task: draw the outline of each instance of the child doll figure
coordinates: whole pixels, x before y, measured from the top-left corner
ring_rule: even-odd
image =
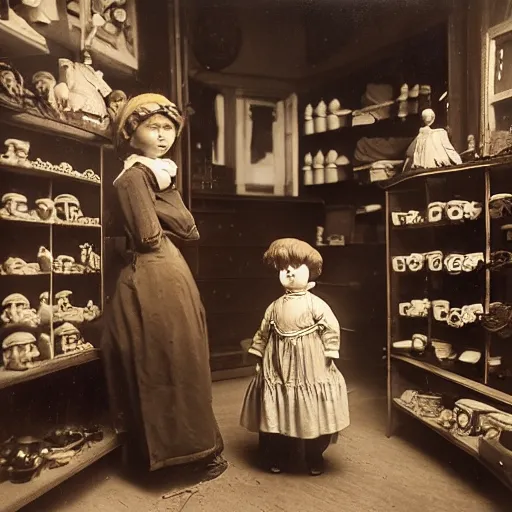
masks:
[[[280,473],[290,438],[304,440],[306,464],[311,475],[323,474],[323,453],[331,442],[336,442],[338,433],[349,425],[349,413],[346,381],[332,360],[339,358],[340,336],[339,323],[329,306],[321,299],[310,292],[316,283],[309,281],[318,277],[322,270],[322,257],[315,249],[305,242],[295,239],[287,238],[274,241],[264,255],[264,261],[279,270],[279,278],[286,292],[267,308],[260,327],[253,339],[249,352],[259,358],[255,375],[246,392],[241,415],[241,425],[251,431],[260,433],[260,446],[265,462],[272,473]]]

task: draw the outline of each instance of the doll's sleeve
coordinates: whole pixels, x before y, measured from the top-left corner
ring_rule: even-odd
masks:
[[[328,304],[318,297],[313,295],[313,311],[315,322],[319,323],[322,327],[320,333],[324,349],[324,353],[325,357],[333,359],[339,359],[340,339],[340,331],[339,322]]]
[[[270,332],[270,324],[273,307],[272,303],[267,309],[264,316],[260,326],[253,339],[253,341],[248,351],[249,353],[254,355],[258,357],[263,357],[268,340]]]
[[[126,227],[136,246],[140,250],[146,252],[156,251],[160,246],[163,234],[161,226],[156,213],[154,203],[151,197],[149,185],[143,173],[134,168],[127,170],[125,175],[121,177],[116,185],[118,197],[123,214]]]

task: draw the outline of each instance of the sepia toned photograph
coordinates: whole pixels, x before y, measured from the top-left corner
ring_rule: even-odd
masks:
[[[512,500],[512,0],[0,0],[0,512],[510,512]]]

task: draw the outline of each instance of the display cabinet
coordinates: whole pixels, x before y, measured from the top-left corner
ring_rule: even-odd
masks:
[[[392,435],[404,414],[413,417],[480,461],[511,488],[512,451],[509,440],[512,432],[512,353],[510,343],[512,321],[510,311],[512,244],[510,235],[512,207],[510,177],[511,159],[501,158],[444,169],[404,173],[386,183],[388,320],[387,345],[388,377],[388,435]]]
[[[0,211],[0,281],[2,362],[0,368],[0,401],[2,412],[0,431],[0,497],[2,511],[15,511],[114,449],[119,444],[110,424],[99,351],[103,305],[103,257],[102,194],[103,154],[107,149],[107,140],[86,131],[57,122],[45,121],[33,115],[0,107],[0,130],[3,147],[0,151],[0,195],[2,203]]]

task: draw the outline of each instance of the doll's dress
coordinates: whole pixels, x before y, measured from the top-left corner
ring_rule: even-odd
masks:
[[[339,357],[340,333],[338,321],[330,308],[323,300],[307,291],[295,293],[287,293],[272,303],[267,310],[260,328],[254,338],[249,352],[262,356],[261,369],[252,380],[246,392],[241,413],[241,425],[250,431],[272,433],[303,439],[313,439],[323,435],[336,434],[349,425],[349,414],[347,390],[344,378],[332,360]]]
[[[437,129],[433,129],[428,126],[420,128],[418,135],[411,145],[407,152],[408,156],[412,154],[412,168],[423,168],[428,169],[458,164],[462,163],[461,159],[450,142],[447,131],[441,128]]]

